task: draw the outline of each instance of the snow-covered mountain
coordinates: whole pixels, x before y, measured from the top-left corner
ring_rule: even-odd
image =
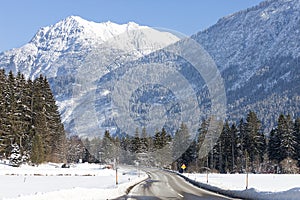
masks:
[[[71,16],[51,26],[41,28],[32,39],[29,43],[20,48],[14,49],[1,53],[0,61],[0,67],[16,72],[19,71],[23,72],[28,77],[33,78],[41,73],[45,73],[49,77],[55,77],[62,62],[70,57],[76,57],[78,60],[83,58],[94,49],[100,48],[102,44],[106,42],[106,45],[109,45],[108,40],[120,35],[136,30],[145,30],[150,32],[150,28],[145,26],[140,26],[133,22],[120,25],[112,22],[98,23],[87,21],[77,16]],[[160,40],[155,40],[147,34],[140,34],[143,32],[141,31],[136,36],[133,41],[128,41],[133,45],[128,45],[131,51],[137,51],[141,52],[146,49],[154,50],[159,49],[179,39],[177,37],[169,33],[162,34]],[[109,42],[113,45],[116,43]],[[126,48],[124,44],[122,48]],[[152,29],[153,33],[156,30]]]
[[[281,113],[290,114],[294,117],[300,116],[300,44],[300,0],[267,0],[254,7],[232,14],[221,19],[213,26],[190,37],[198,42],[210,55],[216,63],[224,81],[227,99],[227,116],[229,120],[237,121],[246,116],[249,110],[254,110],[262,120],[266,133],[272,127]],[[201,111],[210,109],[209,92],[203,80],[195,75],[198,72],[192,71],[192,66],[181,58],[167,53],[165,49],[146,56],[132,64],[127,63],[125,67],[129,68],[133,65],[155,62],[160,62],[166,65],[171,65],[187,79],[195,91],[200,102]],[[108,73],[105,77],[107,78],[100,81],[99,85],[105,86],[109,80],[116,80],[123,76],[121,67],[116,74]],[[138,109],[143,110],[147,110],[147,106],[140,106],[134,113],[139,113],[136,120],[144,120]],[[158,103],[160,100],[154,100],[152,95],[141,94],[147,99],[152,99],[151,101]],[[166,95],[167,91],[161,91],[155,94],[159,97]],[[172,104],[172,94],[168,94],[168,103]],[[172,110],[172,115],[178,111]]]
[[[111,99],[111,82],[121,79],[127,69],[153,61],[174,67],[185,77],[196,92],[198,99],[205,104],[200,105],[202,111],[206,109],[205,105],[210,105],[209,100],[205,99],[210,96],[204,83],[199,77],[191,65],[179,56],[172,55],[163,48],[178,41],[178,37],[170,33],[157,30],[131,22],[127,24],[119,25],[111,22],[101,23],[90,22],[75,16],[71,16],[52,26],[41,28],[29,43],[20,48],[10,50],[0,54],[0,67],[7,70],[20,71],[32,79],[41,73],[46,75],[49,79],[60,109],[65,126],[70,132],[80,134],[102,131],[106,128],[116,132],[117,127],[113,117],[116,113],[112,108]],[[271,127],[280,112],[300,116],[300,58],[300,0],[267,0],[258,5],[223,18],[211,27],[192,36],[212,57],[216,63],[224,80],[227,97],[228,118],[235,120],[245,116],[249,109],[257,111],[265,126]],[[132,104],[132,116],[139,121],[147,120],[144,114],[151,110],[149,104],[164,105],[169,115],[177,119],[177,115],[180,111],[176,98],[172,92],[157,85],[143,86],[151,92],[145,93],[142,88],[137,89],[130,100]],[[157,74],[167,73],[164,69],[160,69]]]
[[[58,103],[64,124],[69,131],[79,133],[81,125],[87,130],[96,132],[98,126],[100,122],[94,118],[95,114],[94,104],[92,103],[96,87],[94,83],[102,76],[112,71],[116,66],[111,64],[118,62],[120,63],[136,59],[152,52],[160,49],[179,40],[178,37],[168,32],[160,31],[145,26],[141,26],[133,22],[120,25],[112,22],[98,23],[87,21],[77,16],[71,16],[51,26],[41,28],[32,39],[29,43],[21,47],[4,52],[0,54],[0,67],[15,72],[20,71],[28,77],[33,79],[41,74],[46,75],[49,80]],[[76,132],[74,129],[74,122],[76,125]]]
[[[270,127],[278,117],[280,113],[284,113],[299,116],[300,114],[300,39],[300,0],[267,0],[256,6],[225,17],[221,19],[213,26],[192,36],[196,40],[206,49],[213,58],[218,66],[225,81],[225,86],[227,91],[228,109],[229,118],[236,120],[244,115],[251,109],[257,112],[264,123]]]

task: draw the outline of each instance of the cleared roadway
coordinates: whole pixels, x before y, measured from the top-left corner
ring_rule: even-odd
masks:
[[[150,178],[133,187],[128,195],[118,198],[120,200],[126,199],[131,200],[151,200],[162,199],[162,200],[179,199],[193,200],[202,199],[214,200],[233,199],[202,189],[197,187],[189,183],[182,178],[173,173],[168,172],[160,170],[149,170],[147,172]]]

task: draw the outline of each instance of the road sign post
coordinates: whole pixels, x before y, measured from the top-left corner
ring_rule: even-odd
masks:
[[[186,165],[184,164],[182,164],[181,169],[185,170],[186,169]]]
[[[118,185],[118,168],[116,166],[116,185]]]

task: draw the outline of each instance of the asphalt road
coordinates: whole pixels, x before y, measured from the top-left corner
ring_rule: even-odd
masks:
[[[141,200],[150,200],[163,199],[161,200],[180,199],[192,200],[203,199],[214,200],[229,199],[233,198],[228,198],[202,189],[195,186],[189,183],[180,177],[175,174],[160,170],[151,170],[148,171],[150,178],[147,180],[133,187],[127,196],[120,197],[119,200],[136,200],[134,199]]]

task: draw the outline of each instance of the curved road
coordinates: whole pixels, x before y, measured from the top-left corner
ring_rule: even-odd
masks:
[[[137,199],[138,200],[151,200],[162,199],[162,200],[166,199],[170,200],[171,199],[185,199],[189,200],[204,199],[214,200],[225,199],[231,199],[233,198],[228,198],[197,187],[189,183],[180,177],[175,174],[160,170],[152,170],[147,172],[149,174],[150,178],[133,187],[129,194],[125,196],[119,198],[120,200],[124,199],[133,200]]]

